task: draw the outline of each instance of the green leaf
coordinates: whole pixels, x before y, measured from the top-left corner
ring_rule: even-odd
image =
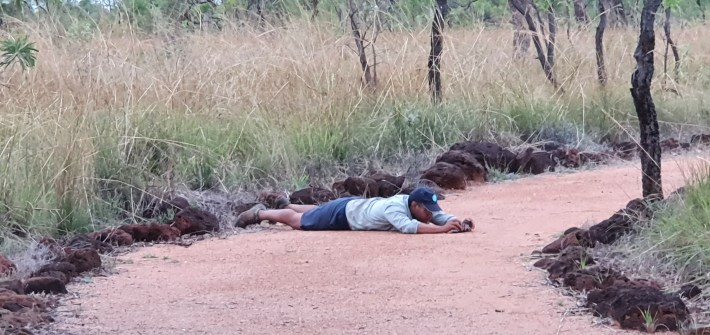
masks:
[[[0,67],[5,68],[17,63],[21,66],[23,70],[34,67],[36,63],[36,57],[35,53],[39,51],[34,47],[34,43],[29,42],[29,38],[26,36],[17,38],[13,37],[0,41],[0,52],[2,52],[2,61],[0,61]]]

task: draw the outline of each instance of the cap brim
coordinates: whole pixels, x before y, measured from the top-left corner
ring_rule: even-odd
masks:
[[[425,204],[425,206],[429,211],[433,212],[437,212],[442,211],[442,210],[438,204],[434,203],[428,203],[430,204]]]

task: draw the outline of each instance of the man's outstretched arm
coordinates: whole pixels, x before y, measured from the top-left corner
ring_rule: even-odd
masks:
[[[416,233],[419,234],[428,234],[447,233],[450,231],[454,230],[454,231],[463,229],[461,223],[457,220],[452,220],[445,224],[441,225],[425,224],[419,223]]]
[[[437,212],[433,212],[432,215],[431,223],[436,224],[434,225],[442,226],[449,222],[453,220],[460,221],[461,220],[457,220],[455,216],[450,214],[443,211],[439,211]]]

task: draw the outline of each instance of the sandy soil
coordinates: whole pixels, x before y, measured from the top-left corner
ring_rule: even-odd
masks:
[[[67,300],[56,326],[63,333],[80,334],[316,334],[607,334],[620,332],[605,326],[597,326],[588,314],[562,316],[576,303],[545,283],[544,272],[529,267],[531,251],[542,247],[561,231],[571,226],[595,223],[608,217],[641,192],[639,163],[633,162],[594,170],[571,173],[548,174],[470,188],[464,192],[449,194],[442,204],[445,210],[474,220],[478,226],[474,233],[437,235],[405,235],[392,232],[303,232],[282,228],[199,242],[188,248],[172,245],[160,245],[142,249],[120,258],[117,275],[93,278],[92,283],[71,285],[70,291],[77,292],[78,298]],[[685,165],[672,158],[663,164],[664,189],[669,192],[684,184]]]

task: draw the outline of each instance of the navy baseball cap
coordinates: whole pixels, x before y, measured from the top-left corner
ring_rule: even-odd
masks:
[[[412,191],[409,195],[408,202],[416,202],[421,204],[425,206],[429,211],[433,212],[437,212],[442,211],[438,204],[438,198],[435,192],[431,188],[425,187],[419,187]]]

